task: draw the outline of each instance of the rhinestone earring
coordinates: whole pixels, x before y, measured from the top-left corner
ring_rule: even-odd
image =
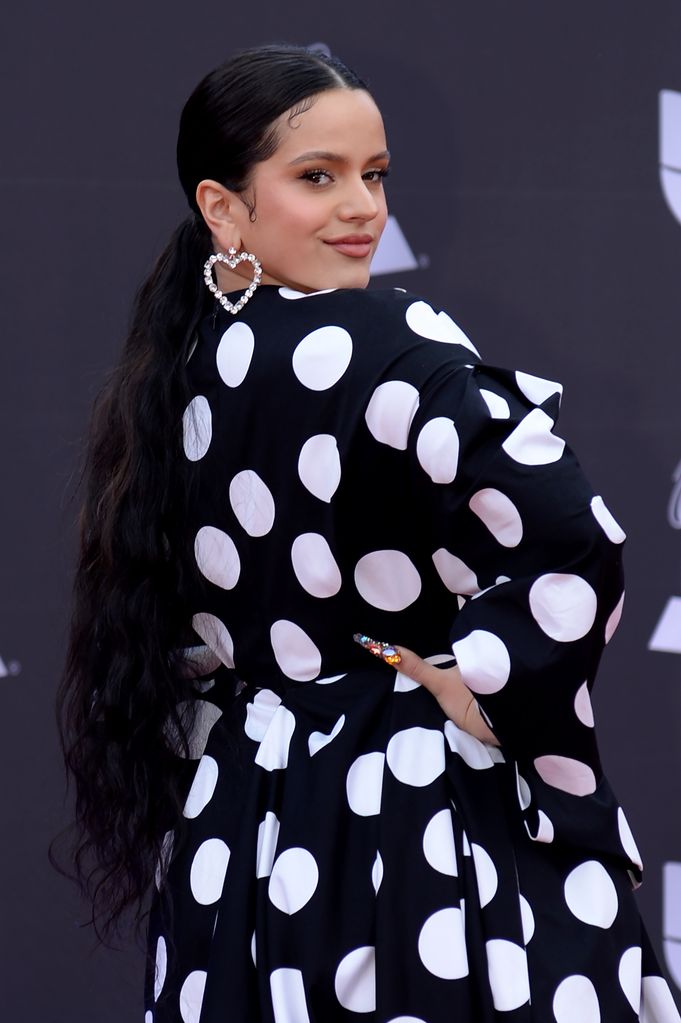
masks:
[[[254,254],[242,251],[237,254],[235,247],[229,247],[227,256],[221,252],[211,255],[204,265],[204,282],[219,303],[229,312],[236,315],[251,297],[261,281],[262,269],[260,262]],[[254,275],[253,280],[239,300],[235,303],[230,302],[226,296],[218,287],[213,278],[212,268],[216,262],[221,262],[233,269],[240,263],[246,261],[251,263]]]

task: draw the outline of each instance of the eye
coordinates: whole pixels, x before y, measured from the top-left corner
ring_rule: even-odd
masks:
[[[311,181],[315,185],[319,185],[325,183],[317,179],[325,177],[331,179],[332,177],[327,171],[320,169],[314,169],[303,172],[300,176],[302,179]]]
[[[382,168],[369,171],[365,173],[364,177],[373,176],[373,183],[379,183],[381,179],[386,178],[390,172],[389,168]]]

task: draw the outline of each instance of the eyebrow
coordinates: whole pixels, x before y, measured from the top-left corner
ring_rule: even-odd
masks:
[[[331,162],[346,163],[350,162],[346,157],[326,151],[310,151],[290,161],[289,165],[293,165],[313,160],[323,160]],[[390,157],[390,152],[386,149],[370,157],[366,162],[372,162]]]

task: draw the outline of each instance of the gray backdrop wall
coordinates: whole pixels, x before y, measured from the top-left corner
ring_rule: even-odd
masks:
[[[26,0],[5,12],[1,59],[3,244],[0,553],[0,763],[2,822],[0,849],[0,1017],[18,1023],[141,1022],[141,953],[132,942],[118,952],[94,951],[92,933],[80,926],[87,914],[71,887],[47,865],[46,846],[65,818],[52,697],[63,652],[76,511],[70,498],[90,401],[117,352],[135,287],[185,209],[173,166],[180,106],[199,78],[238,47],[268,41],[323,42],[368,77],[384,113],[395,164],[386,189],[393,219],[374,284],[402,285],[446,307],[488,359],[564,382],[565,394],[559,432],[574,446],[588,475],[628,534],[625,556],[628,592],[623,621],[603,660],[595,700],[604,762],[643,852],[647,873],[637,898],[675,987],[681,986],[681,822],[677,811],[681,762],[681,515],[681,0],[593,0],[589,3],[399,0],[383,8],[356,1],[202,5],[176,1],[57,5]]]

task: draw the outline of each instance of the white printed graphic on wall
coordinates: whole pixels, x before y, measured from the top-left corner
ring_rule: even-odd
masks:
[[[372,276],[393,273],[397,273],[417,269],[419,264],[406,239],[394,215],[389,215],[382,235],[373,257],[370,268]]]
[[[681,222],[681,93],[673,90],[661,90],[659,96],[659,149],[660,181],[663,194],[669,208],[677,221]]]
[[[677,986],[681,988],[681,863],[675,862],[666,862],[663,866],[663,943],[666,965],[673,980]]]
[[[681,654],[681,596],[672,595],[668,599],[648,644],[648,649],[654,651]],[[668,507],[668,522],[672,529],[681,530],[681,460],[672,474],[672,489]]]

